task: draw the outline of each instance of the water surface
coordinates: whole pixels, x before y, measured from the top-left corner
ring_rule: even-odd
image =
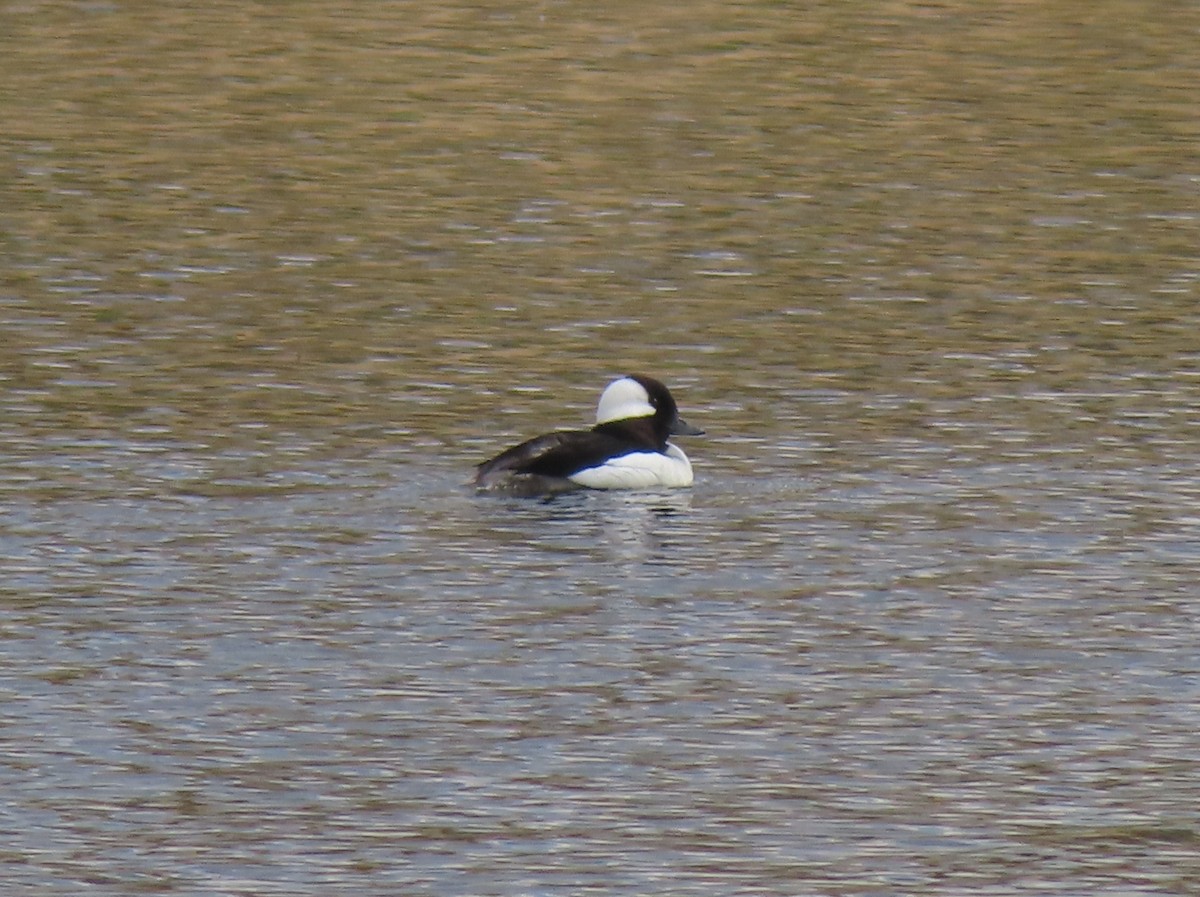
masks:
[[[0,877],[23,893],[233,895],[1190,894],[1200,889],[1200,610],[1199,345],[1200,76],[1190,4],[1094,4],[694,4],[676,9],[630,3],[221,5],[9,4],[0,45],[0,248],[0,639]],[[686,440],[698,483],[684,492],[573,495],[547,503],[475,497],[464,485],[474,464],[521,437],[587,422],[606,380],[627,371],[660,376],[707,438]]]

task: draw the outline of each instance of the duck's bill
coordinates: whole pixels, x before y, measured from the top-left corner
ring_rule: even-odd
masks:
[[[704,435],[704,430],[689,424],[680,418],[676,418],[672,424],[669,431],[673,435],[680,435],[697,436]]]

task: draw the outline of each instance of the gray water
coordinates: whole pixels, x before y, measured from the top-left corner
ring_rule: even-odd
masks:
[[[1068,10],[1025,4],[696,4],[689,6],[306,4],[272,7],[10,6],[0,46],[5,182],[0,182],[0,645],[0,879],[10,894],[359,895],[1178,895],[1200,893],[1200,350],[1197,14],[1189,5],[1112,2],[1076,21]],[[629,371],[661,377],[705,437],[682,440],[698,476],[689,490],[576,494],[545,502],[475,496],[465,485],[473,465],[522,437],[587,423],[606,380]]]

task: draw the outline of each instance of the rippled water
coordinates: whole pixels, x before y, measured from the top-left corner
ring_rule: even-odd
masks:
[[[1059,4],[875,4],[511,5],[297,4],[286,8],[50,4],[10,6],[0,48],[2,274],[0,376],[0,879],[22,894],[539,895],[1191,894],[1200,890],[1200,449],[1200,166],[1195,9],[1117,1],[1075,17]],[[546,503],[474,496],[464,485],[473,464],[522,436],[587,422],[606,379],[630,370],[662,377],[706,437],[685,440],[698,482],[682,492],[568,495]]]

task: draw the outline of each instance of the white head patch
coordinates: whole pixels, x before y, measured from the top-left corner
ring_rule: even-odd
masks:
[[[629,377],[624,377],[611,382],[602,394],[597,408],[596,423],[601,424],[624,419],[651,416],[655,413],[655,408],[651,405],[647,391],[641,384]]]

